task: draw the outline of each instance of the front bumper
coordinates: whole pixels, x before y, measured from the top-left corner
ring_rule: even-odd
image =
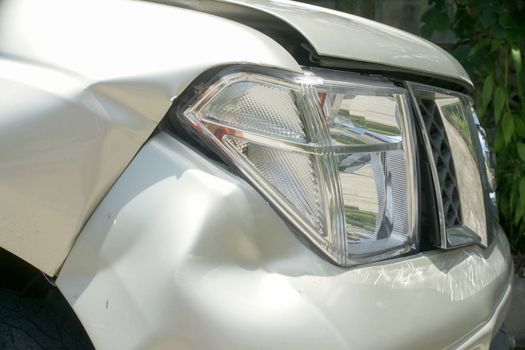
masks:
[[[486,322],[469,334],[466,335],[462,341],[458,345],[458,349],[489,349],[493,350],[502,349],[501,344],[496,345],[492,342],[507,313],[511,303],[512,285],[510,280],[501,298],[496,306],[493,314]],[[504,346],[512,344],[512,340],[504,333],[502,333],[502,337],[507,337],[502,341],[500,341]]]
[[[253,188],[218,165],[212,163],[162,131],[146,144],[97,209],[85,227],[59,274],[57,284],[76,312],[97,348],[258,349],[399,349],[488,348],[492,336],[497,332],[508,307],[511,286],[512,264],[506,237],[500,231],[488,249],[474,246],[444,252],[436,251],[344,270],[324,260],[303,244],[284,222]]]

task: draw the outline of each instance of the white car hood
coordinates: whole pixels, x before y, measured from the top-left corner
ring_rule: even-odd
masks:
[[[311,5],[291,1],[279,0],[221,0],[225,2],[245,6],[261,11],[276,17],[293,27],[306,38],[319,56],[370,63],[388,67],[417,72],[450,79],[472,87],[472,83],[467,73],[455,58],[436,45],[419,37],[380,23],[356,16]]]

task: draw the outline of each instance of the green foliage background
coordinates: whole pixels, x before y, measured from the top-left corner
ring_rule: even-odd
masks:
[[[452,54],[464,65],[477,88],[475,95],[477,110],[481,123],[488,132],[490,142],[496,152],[496,173],[498,184],[497,195],[501,224],[507,233],[514,253],[525,252],[525,64],[524,60],[525,44],[525,0],[428,0],[432,6],[422,17],[421,34],[429,38],[434,32],[453,31],[460,41],[452,48]]]

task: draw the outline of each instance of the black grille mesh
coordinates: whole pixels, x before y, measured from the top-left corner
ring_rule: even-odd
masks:
[[[426,131],[428,134],[437,171],[438,179],[441,191],[441,197],[443,205],[443,211],[447,227],[461,226],[461,211],[457,183],[451,151],[443,123],[439,114],[438,108],[433,100],[421,98],[417,99],[419,108],[424,122]]]

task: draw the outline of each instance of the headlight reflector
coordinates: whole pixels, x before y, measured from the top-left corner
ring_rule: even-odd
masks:
[[[325,70],[306,71],[304,75],[267,70],[233,68],[222,72],[210,86],[180,114],[181,120],[227,161],[237,169],[314,245],[338,265],[349,266],[399,255],[416,249],[416,222],[417,200],[412,122],[407,105],[407,92],[386,80],[361,78],[355,75]]]

